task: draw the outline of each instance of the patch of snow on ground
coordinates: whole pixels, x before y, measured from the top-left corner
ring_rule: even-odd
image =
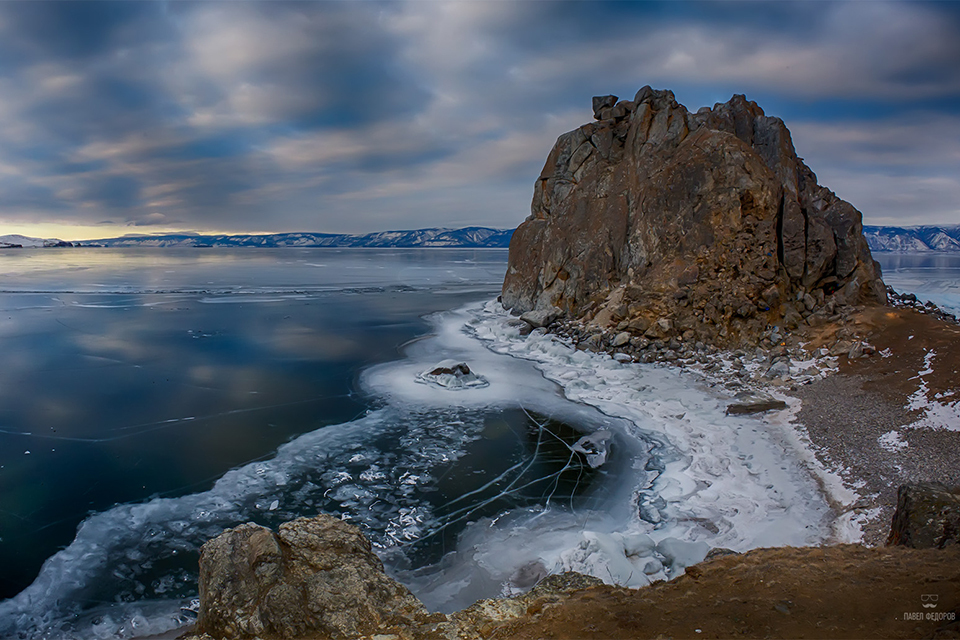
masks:
[[[916,378],[919,378],[919,388],[909,397],[908,410],[920,412],[921,417],[907,428],[944,429],[954,431],[960,431],[960,399],[952,402],[946,401],[947,396],[940,394],[931,398],[931,393],[924,377],[934,372],[933,363],[937,353],[932,349],[924,356],[924,369],[918,372]]]
[[[898,431],[892,430],[878,437],[878,442],[880,447],[892,453],[896,453],[908,446],[908,443],[900,439],[900,435]]]

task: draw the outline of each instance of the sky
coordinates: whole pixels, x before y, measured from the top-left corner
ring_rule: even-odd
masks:
[[[373,0],[325,2],[1,2],[0,7],[0,233],[79,239],[174,231],[246,233],[301,231],[352,233],[430,227],[515,227],[528,215],[534,182],[557,136],[592,119],[591,96],[613,94],[629,100],[644,85],[671,90],[692,112],[742,93],[788,124],[797,150],[823,183],[863,212],[865,224],[960,224],[960,2],[613,2]]]

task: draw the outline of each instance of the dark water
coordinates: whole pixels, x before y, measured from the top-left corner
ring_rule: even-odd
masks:
[[[504,251],[185,250],[127,250],[89,249],[75,251],[29,251],[0,253],[0,359],[0,598],[13,596],[32,582],[44,560],[72,541],[78,525],[88,514],[122,503],[202,491],[231,468],[268,455],[295,435],[354,419],[369,407],[354,389],[358,372],[370,364],[398,358],[398,346],[427,330],[421,315],[497,293],[505,264]]]
[[[506,266],[505,250],[188,249],[89,249],[5,252],[0,259],[0,599],[0,638],[133,638],[168,632],[191,622],[197,594],[198,547],[227,528],[250,521],[274,527],[296,517],[328,512],[361,526],[392,570],[431,578],[450,557],[465,529],[510,513],[539,513],[548,506],[571,510],[599,474],[573,446],[584,433],[609,423],[600,412],[563,408],[570,422],[525,406],[522,398],[459,405],[456,394],[413,404],[395,399],[387,388],[371,393],[360,377],[376,365],[401,372],[415,350],[426,367],[448,356],[435,340],[420,340],[431,331],[463,330],[460,320],[437,322],[465,304],[497,296]],[[530,364],[487,362],[487,375],[512,375],[525,382],[539,377]],[[543,379],[535,385],[550,407],[561,400]],[[484,596],[499,583],[478,582],[464,598]],[[409,373],[395,373],[398,387],[419,386]],[[614,449],[610,460],[628,460]]]

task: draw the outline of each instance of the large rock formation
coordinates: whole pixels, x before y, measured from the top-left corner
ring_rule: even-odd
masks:
[[[631,332],[651,337],[682,336],[723,344],[753,341],[768,323],[793,327],[812,315],[829,318],[838,306],[886,302],[886,292],[862,232],[861,213],[818,183],[814,174],[796,155],[789,132],[781,119],[766,116],[760,107],[740,96],[693,114],[676,102],[672,92],[642,88],[633,101],[619,101],[612,95],[593,99],[596,121],[560,136],[535,184],[532,213],[513,236],[502,298],[504,306],[518,312],[559,308],[567,317],[582,318],[606,327],[632,319]]]

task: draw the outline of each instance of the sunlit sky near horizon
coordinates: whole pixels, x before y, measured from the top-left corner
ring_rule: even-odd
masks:
[[[960,224],[960,2],[538,2],[412,0],[396,2],[0,2],[0,232],[77,239],[177,230],[239,233],[301,231],[357,233],[426,227],[517,226],[528,214],[534,180],[557,136],[592,119],[591,96],[612,93],[628,99],[644,84],[671,89],[692,112],[741,92],[789,126],[798,152],[827,186],[862,210],[865,224]]]

